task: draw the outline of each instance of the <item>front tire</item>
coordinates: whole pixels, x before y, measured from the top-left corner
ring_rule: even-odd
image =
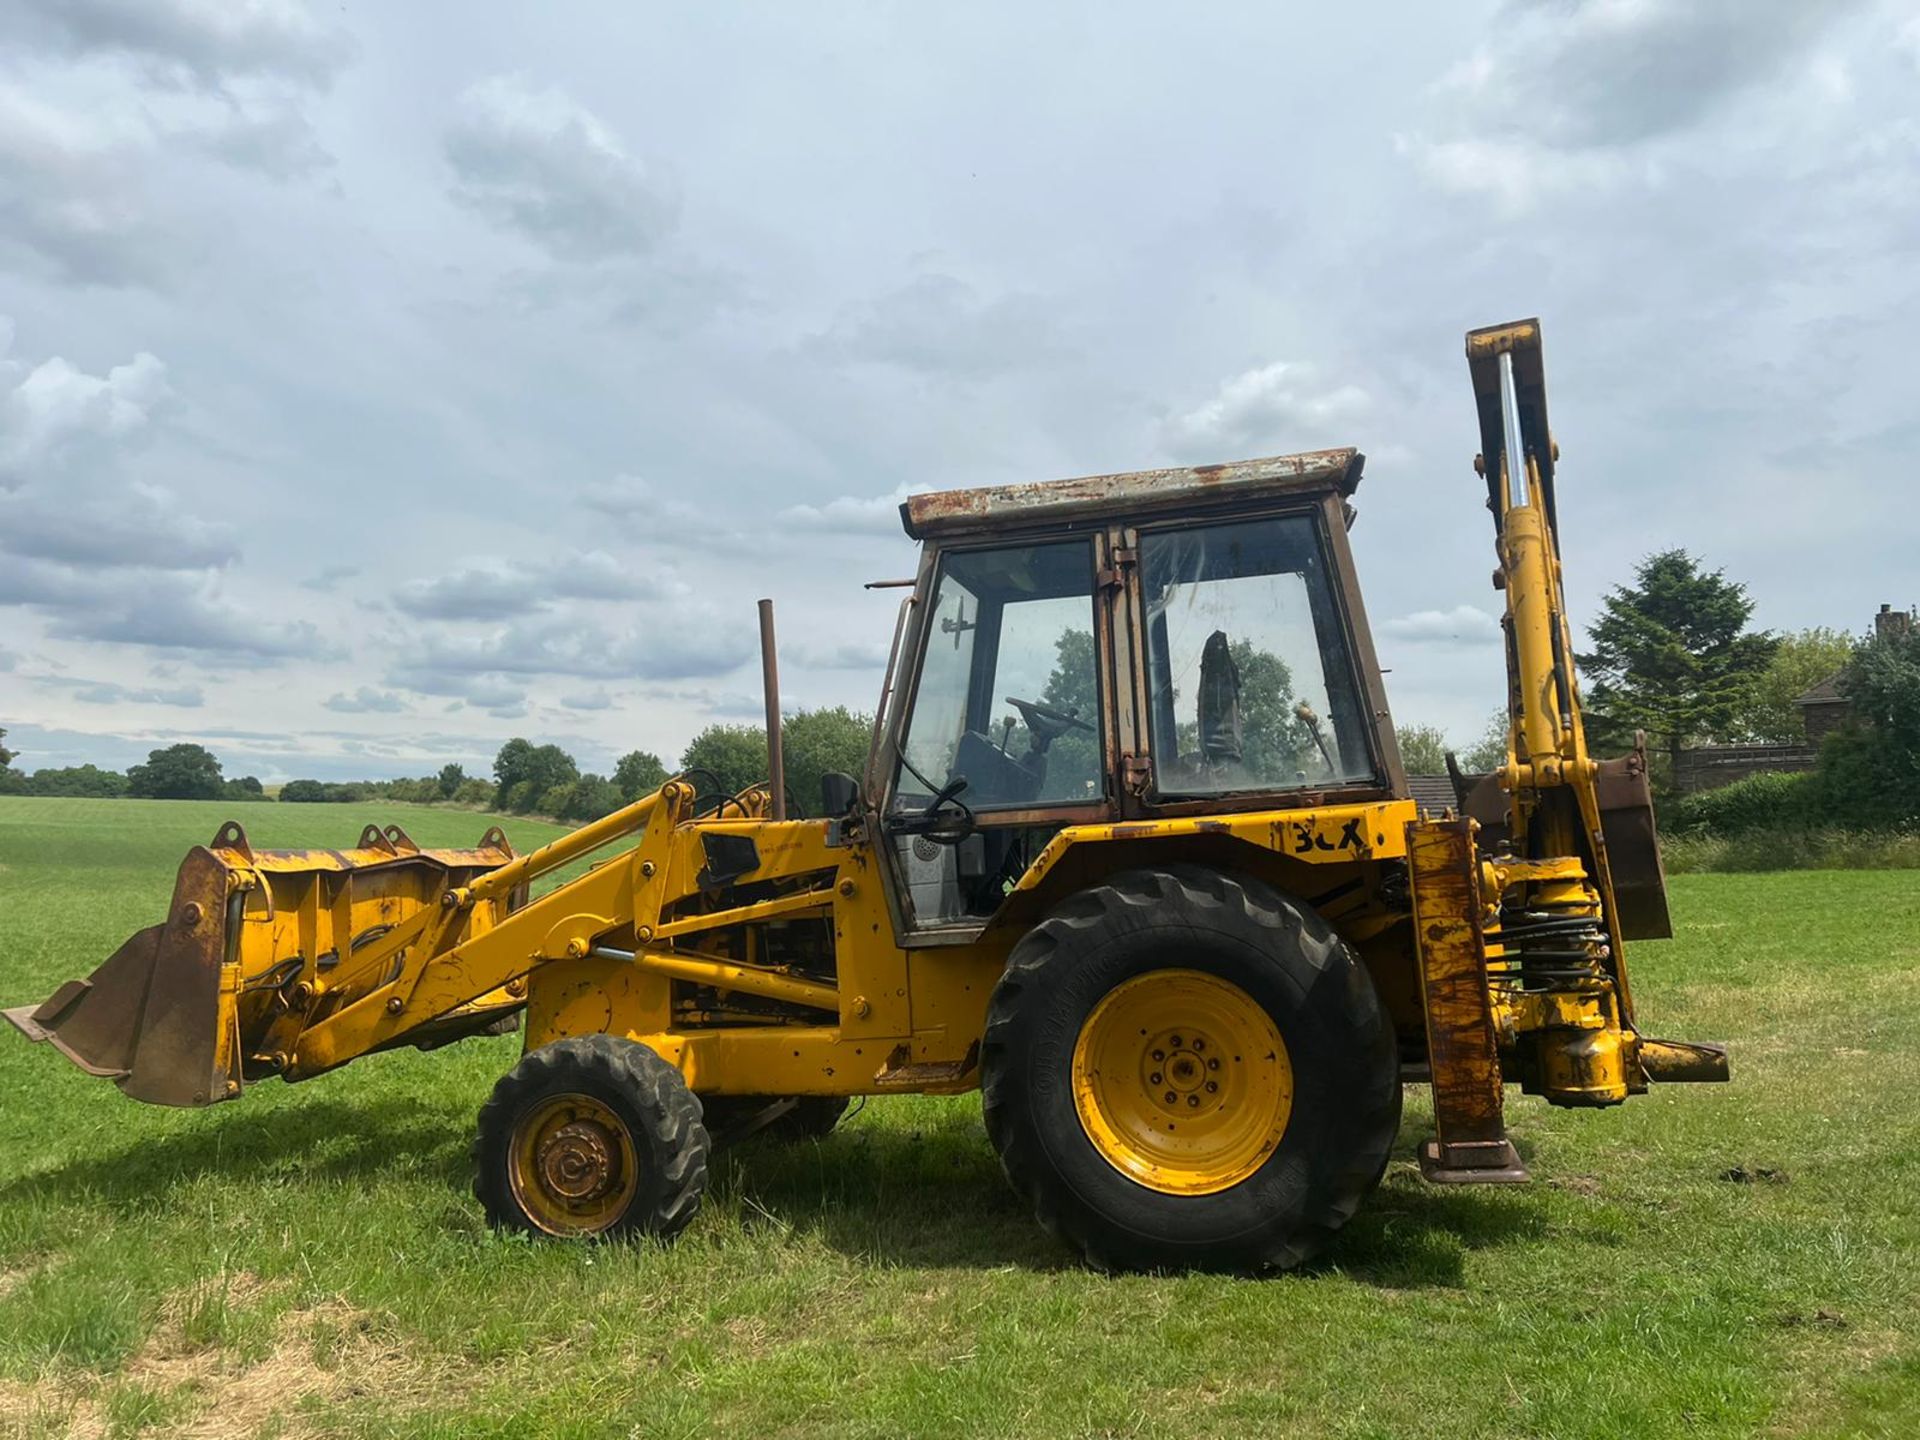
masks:
[[[479,1116],[474,1152],[474,1191],[492,1225],[539,1235],[572,1238],[604,1238],[637,1233],[670,1240],[697,1215],[706,1186],[709,1143],[699,1103],[675,1068],[647,1047],[622,1037],[599,1034],[560,1040],[528,1053],[498,1084]]]
[[[1017,944],[990,1003],[982,1056],[985,1121],[1010,1181],[1050,1230],[1104,1270],[1202,1269],[1256,1272],[1294,1268],[1320,1251],[1379,1182],[1398,1131],[1401,1096],[1394,1031],[1364,967],[1316,911],[1254,879],[1190,865],[1123,872],[1067,900]]]

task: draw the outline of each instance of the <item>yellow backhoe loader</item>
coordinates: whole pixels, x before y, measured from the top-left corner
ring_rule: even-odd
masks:
[[[1456,804],[1427,810],[1410,798],[1347,544],[1363,457],[1352,450],[916,496],[901,508],[923,557],[900,612],[865,776],[828,775],[815,819],[789,815],[774,724],[767,785],[718,796],[694,774],[523,857],[492,830],[473,851],[419,851],[399,828],[369,829],[351,851],[256,851],[234,823],[184,861],[170,912],[93,972],[9,1019],[137,1099],[178,1106],[227,1101],[267,1077],[301,1081],[373,1052],[525,1026],[525,1052],[479,1113],[474,1191],[492,1223],[552,1236],[676,1235],[699,1210],[711,1147],[750,1133],[824,1134],[854,1096],[982,1091],[986,1129],[1012,1183],[1047,1228],[1103,1269],[1284,1270],[1321,1251],[1378,1182],[1399,1134],[1403,1085],[1431,1085],[1435,1132],[1418,1157],[1436,1183],[1517,1182],[1528,1177],[1502,1123],[1505,1085],[1569,1106],[1610,1107],[1656,1083],[1726,1079],[1724,1048],[1649,1039],[1635,1022],[1624,941],[1669,933],[1643,752],[1598,761],[1584,736],[1559,568],[1555,475],[1537,321],[1473,331],[1466,340],[1505,611],[1510,723],[1507,762],[1488,777],[1456,776]],[[541,877],[619,841],[625,846],[578,877],[536,894]],[[768,708],[778,716],[768,612]]]

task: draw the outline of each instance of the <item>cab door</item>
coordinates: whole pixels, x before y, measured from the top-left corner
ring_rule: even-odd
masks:
[[[1064,825],[1115,819],[1112,633],[1113,585],[1103,585],[1111,547],[1105,534],[1083,532],[992,544],[943,546],[932,558],[915,601],[897,707],[883,725],[885,753],[875,768],[887,778],[879,809],[880,846],[898,937],[903,944],[963,943],[974,938],[1048,840]]]

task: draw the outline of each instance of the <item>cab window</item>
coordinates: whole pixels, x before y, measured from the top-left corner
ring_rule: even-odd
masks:
[[[1312,516],[1296,515],[1143,534],[1140,541],[1140,565],[1148,655],[1150,718],[1156,791],[1173,797],[1328,786],[1370,780],[1376,773],[1363,709],[1356,689],[1344,617],[1335,597],[1321,535]]]
[[[1097,802],[1102,797],[1090,544],[1072,541],[944,556],[933,597],[922,666],[895,786],[896,808],[926,804],[935,792],[964,777],[960,798],[972,810]]]

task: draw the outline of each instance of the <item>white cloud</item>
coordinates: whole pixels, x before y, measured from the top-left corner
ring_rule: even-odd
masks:
[[[80,703],[103,705],[147,704],[184,708],[200,708],[206,701],[200,685],[158,686],[127,686],[116,682],[61,676],[41,675],[32,677],[37,683],[66,690]]]
[[[0,473],[0,567],[0,603],[34,608],[47,617],[50,637],[135,645],[173,652],[203,651],[256,660],[325,656],[335,649],[310,622],[288,622],[227,597],[217,572],[241,556],[236,531],[227,523],[200,520],[166,488],[124,477],[125,463],[145,441],[170,393],[164,364],[145,351],[101,376],[86,373],[57,356],[31,366],[10,356],[10,326],[0,332]]]
[[[1916,68],[1920,68],[1920,15],[1905,21],[1896,32],[1894,39],[1895,47],[1906,55],[1914,64]]]
[[[588,508],[619,519],[639,524],[666,525],[694,522],[710,523],[711,518],[690,502],[665,491],[657,483],[637,475],[621,474],[608,479],[587,484],[579,492],[580,502]]]
[[[1412,644],[1478,647],[1500,643],[1502,633],[1499,619],[1476,607],[1462,603],[1448,610],[1423,610],[1386,621],[1380,628],[1383,635]]]
[[[1508,10],[1493,40],[1435,86],[1437,99],[1457,107],[1474,127],[1486,132],[1539,135],[1551,146],[1568,149],[1637,143],[1685,129],[1746,90],[1765,83],[1805,57],[1822,35],[1861,0],[1663,0],[1576,0],[1572,3]]]
[[[1311,366],[1277,361],[1224,380],[1210,400],[1165,422],[1161,441],[1170,452],[1186,458],[1231,459],[1257,453],[1287,453],[1339,444],[1350,438],[1344,428],[1370,408],[1367,392],[1352,384],[1325,384]]]
[[[801,643],[791,647],[792,659],[799,668],[823,670],[883,670],[890,658],[887,645],[883,642],[848,641],[837,643],[815,644]]]
[[[879,297],[847,307],[831,327],[811,340],[812,349],[837,359],[883,365],[950,378],[977,379],[1038,365],[1057,355],[1062,347],[1052,309],[1039,296],[1019,294],[987,298],[968,282],[946,274],[927,274]]]
[[[1606,191],[1636,179],[1660,176],[1655,147],[1688,133],[1740,98],[1765,86],[1784,89],[1797,65],[1822,104],[1842,104],[1853,91],[1844,61],[1834,54],[1807,55],[1861,0],[1813,4],[1793,0],[1573,0],[1569,3],[1505,8],[1492,38],[1441,76],[1428,93],[1428,127],[1396,138],[1396,146],[1442,191],[1494,199],[1504,217],[1515,217],[1556,196]]]
[[[491,620],[519,611],[546,609],[562,599],[621,600],[661,596],[667,592],[666,583],[653,566],[621,562],[603,551],[593,551],[540,564],[483,558],[458,571],[434,579],[409,581],[393,593],[394,604],[409,615],[444,620]]]
[[[324,87],[355,52],[351,36],[336,26],[322,25],[300,0],[13,0],[17,8],[6,27],[17,43],[42,42],[74,54],[119,54],[162,71],[215,89],[240,76],[268,76]]]
[[[323,592],[330,592],[338,588],[341,583],[361,574],[361,566],[349,564],[328,565],[300,583],[303,588]]]
[[[1432,184],[1446,193],[1491,198],[1503,218],[1519,217],[1544,200],[1557,196],[1610,189],[1633,177],[1656,180],[1658,166],[1615,152],[1571,152],[1553,149],[1528,136],[1498,137],[1468,136],[1437,141],[1424,135],[1395,136],[1395,150],[1412,160]]]
[[[220,163],[276,180],[289,181],[310,177],[334,165],[334,157],[324,148],[311,121],[299,107],[285,102],[261,102],[250,106],[231,101],[211,116],[171,125],[163,132],[162,141],[170,146],[190,148]]]
[[[88,577],[84,586],[58,585],[39,603],[49,616],[48,635],[58,638],[112,642],[174,652],[207,652],[225,657],[269,662],[295,658],[338,659],[340,646],[309,621],[284,621],[226,596],[215,577],[131,572],[111,572]],[[0,604],[10,600],[4,581],[0,581]]]
[[[579,616],[519,615],[484,633],[429,633],[412,636],[402,662],[394,669],[390,683],[428,693],[460,695],[477,704],[490,703],[474,696],[469,687],[476,676],[565,676],[598,680],[696,678],[726,674],[753,656],[755,644],[747,625],[694,606],[643,609],[634,626],[616,630]]]
[[[453,197],[496,225],[518,233],[561,261],[594,261],[653,251],[675,226],[678,204],[668,185],[628,155],[607,126],[557,89],[535,89],[516,75],[484,79],[462,94],[457,120],[445,135],[444,149],[455,176]]]
[[[369,686],[360,686],[353,694],[337,693],[324,702],[327,709],[342,713],[403,713],[407,708],[403,699],[398,695]]]
[[[860,535],[905,537],[899,507],[914,493],[919,493],[927,487],[901,486],[883,496],[839,496],[820,504],[803,504],[789,507],[779,514],[778,523],[782,528],[826,532],[849,536]]]
[[[85,568],[131,566],[164,570],[188,570],[224,566],[241,554],[235,529],[224,522],[206,522],[184,513],[177,498],[161,488],[134,483],[119,493],[63,500],[58,490],[48,486],[0,499],[0,550],[28,559]]]
[[[604,711],[612,708],[614,703],[613,697],[602,687],[587,692],[563,695],[560,702],[564,708],[579,711]]]
[[[124,444],[146,429],[170,395],[164,364],[144,351],[100,376],[87,374],[57,355],[29,368],[10,357],[13,325],[0,316],[0,435],[0,488],[11,488],[72,458],[76,451]]]

